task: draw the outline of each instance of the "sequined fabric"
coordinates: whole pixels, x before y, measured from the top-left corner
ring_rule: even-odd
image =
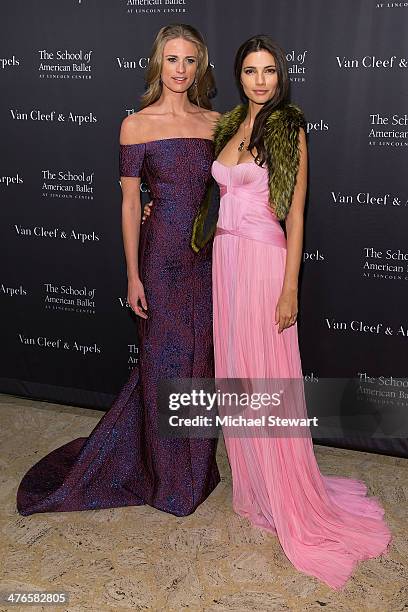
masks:
[[[191,514],[219,483],[219,472],[215,461],[216,439],[165,439],[158,435],[157,385],[161,378],[213,377],[212,313],[211,308],[211,245],[196,255],[190,247],[191,229],[210,174],[213,157],[213,146],[210,140],[194,138],[176,138],[120,147],[120,176],[143,176],[148,181],[154,202],[151,216],[141,229],[139,263],[148,305],[148,320],[138,319],[139,343],[139,362],[108,412],[103,417],[88,438],[77,439],[55,450],[35,464],[24,477],[18,489],[17,506],[20,514],[27,515],[40,512],[83,510],[146,504],[178,516]]]

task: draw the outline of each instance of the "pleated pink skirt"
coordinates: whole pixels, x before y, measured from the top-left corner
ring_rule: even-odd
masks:
[[[254,525],[277,535],[284,553],[298,570],[322,580],[334,589],[342,588],[359,561],[379,556],[387,551],[391,538],[390,530],[383,519],[384,511],[378,499],[368,496],[365,483],[356,479],[322,475],[315,458],[310,430],[302,436],[232,436],[230,427],[224,434],[232,474],[234,510]],[[275,318],[275,308],[281,292],[285,268],[286,248],[240,236],[239,232],[219,231],[214,240],[213,255],[213,296],[215,367],[216,378],[264,379],[285,378],[302,380],[302,373],[296,324],[278,334]],[[292,413],[307,416],[304,394],[300,388],[295,396]]]

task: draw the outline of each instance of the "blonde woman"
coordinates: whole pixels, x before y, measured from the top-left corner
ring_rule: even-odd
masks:
[[[158,385],[161,379],[213,377],[211,298],[211,245],[196,255],[190,246],[191,228],[211,175],[213,157],[212,128],[219,115],[211,110],[208,94],[213,84],[208,62],[208,52],[200,33],[191,26],[179,24],[161,28],[154,43],[147,73],[147,90],[142,99],[141,110],[122,120],[120,136],[120,171],[122,191],[122,227],[128,279],[128,302],[138,316],[139,332],[139,362],[111,408],[88,437],[75,440],[52,452],[31,468],[20,484],[17,500],[18,510],[23,515],[54,511],[71,511],[145,504],[178,516],[189,515],[209,495],[220,480],[215,458],[216,439],[163,439],[158,432]],[[149,223],[141,226],[140,186],[142,173],[149,185],[154,204]]]

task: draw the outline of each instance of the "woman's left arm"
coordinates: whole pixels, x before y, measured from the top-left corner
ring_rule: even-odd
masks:
[[[305,131],[300,127],[299,136],[299,153],[300,157],[296,183],[289,212],[286,218],[287,252],[284,280],[280,297],[276,308],[275,319],[275,323],[278,324],[278,333],[281,333],[285,328],[289,327],[295,323],[297,317],[298,307],[298,279],[303,247],[304,210],[307,185],[307,149]]]

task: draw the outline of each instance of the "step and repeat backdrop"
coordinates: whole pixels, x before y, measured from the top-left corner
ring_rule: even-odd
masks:
[[[2,336],[0,392],[95,408],[108,408],[139,358],[135,320],[126,302],[127,283],[121,235],[121,193],[117,168],[120,120],[138,109],[151,44],[160,26],[179,21],[197,26],[206,39],[217,84],[214,108],[223,113],[239,101],[233,78],[233,59],[238,46],[252,34],[269,33],[285,50],[290,72],[292,100],[303,108],[307,119],[310,170],[299,320],[300,345],[305,379],[317,386],[328,378],[354,382],[341,390],[341,419],[360,423],[342,437],[323,441],[345,447],[408,456],[408,442],[399,423],[407,414],[408,312],[408,181],[408,48],[407,44],[408,2],[378,2],[374,0],[158,0],[69,0],[15,3],[10,0],[1,4],[0,81],[1,86],[0,109],[1,159],[0,171],[2,271],[0,281],[3,332]],[[386,432],[381,430],[381,414],[399,414]]]

